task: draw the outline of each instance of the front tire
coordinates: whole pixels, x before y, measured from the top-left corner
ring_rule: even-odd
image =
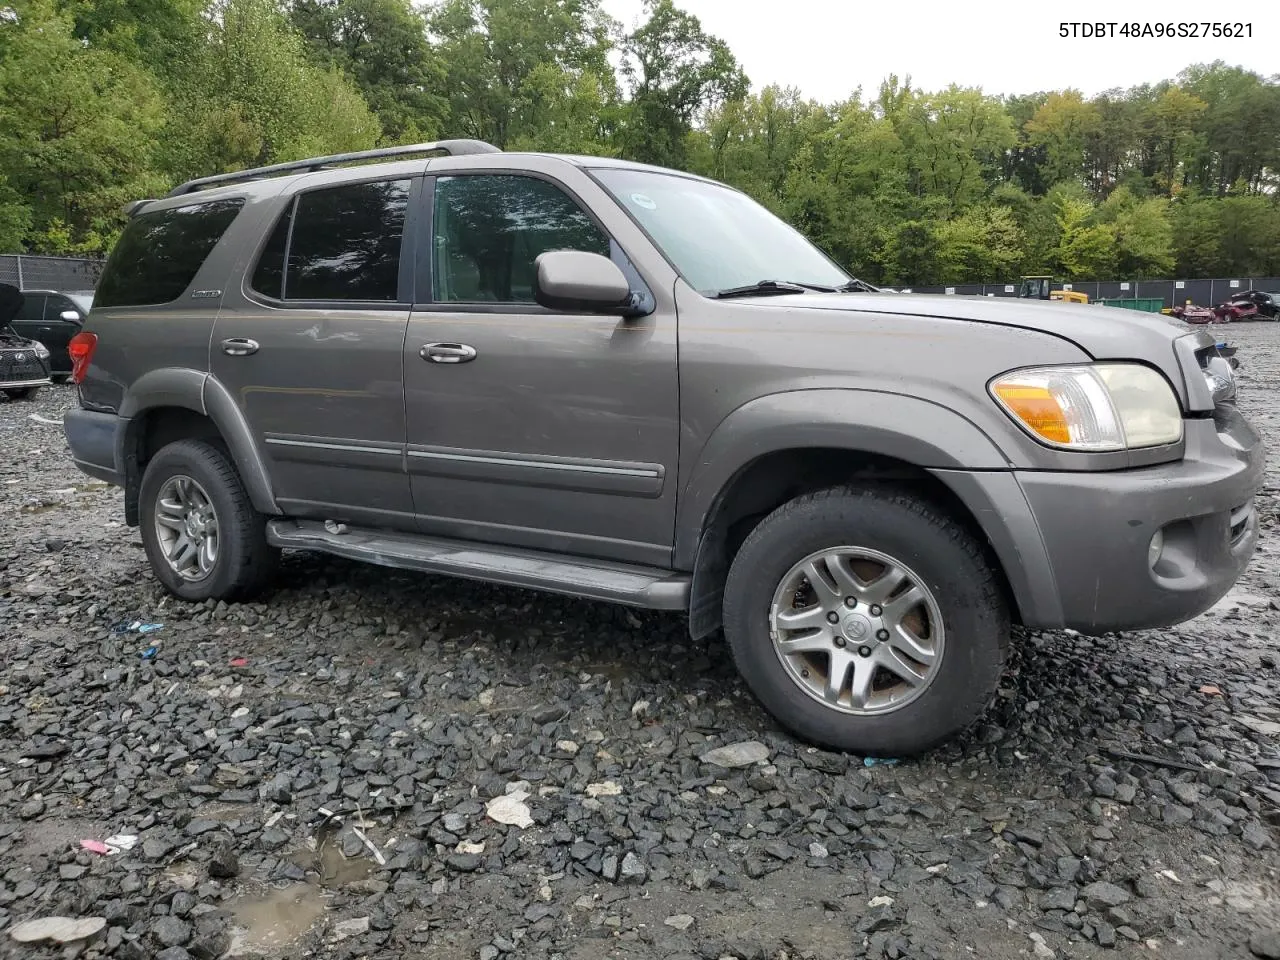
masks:
[[[922,753],[957,734],[979,717],[990,701],[1002,672],[1009,639],[1009,617],[996,575],[980,544],[940,508],[896,489],[875,488],[835,488],[799,497],[774,511],[751,532],[732,563],[724,594],[724,629],[737,666],[754,695],[781,724],[803,739],[830,748],[881,757],[902,757]]]
[[[140,527],[146,553],[154,574],[173,595],[192,601],[212,599],[239,600],[255,595],[272,580],[280,553],[266,542],[264,517],[255,511],[236,470],[222,449],[206,441],[182,440],[163,447],[147,464],[140,487]]]
[[[39,389],[38,387],[25,387],[27,388],[9,389],[3,391],[11,401],[15,401],[33,399],[36,395]]]

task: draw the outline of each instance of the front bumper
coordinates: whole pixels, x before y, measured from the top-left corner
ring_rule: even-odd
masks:
[[[95,478],[115,485],[124,486],[124,473],[121,457],[123,446],[124,430],[128,421],[113,414],[74,408],[64,416],[63,428],[75,464],[83,472]]]
[[[1073,628],[1089,634],[1169,626],[1199,615],[1219,600],[1236,582],[1255,550],[1260,526],[1251,500],[1264,479],[1265,447],[1255,431],[1233,405],[1219,405],[1213,418],[1187,421],[1184,459],[1155,467],[1100,473],[1074,473],[1019,471],[1015,475],[1040,534],[1056,597],[1019,605],[1028,626]],[[1163,531],[1163,547],[1153,567],[1150,557],[1152,536]]]

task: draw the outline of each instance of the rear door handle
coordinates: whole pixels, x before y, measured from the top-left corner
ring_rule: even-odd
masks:
[[[259,348],[259,343],[251,339],[238,337],[225,339],[221,343],[222,352],[229,356],[247,356],[256,353]]]
[[[420,353],[422,359],[437,363],[459,363],[471,361],[477,356],[477,351],[472,346],[456,343],[430,343],[422,346]]]

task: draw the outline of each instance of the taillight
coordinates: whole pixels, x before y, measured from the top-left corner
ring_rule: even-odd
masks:
[[[73,335],[68,344],[68,353],[72,363],[71,380],[78,385],[83,381],[93,356],[98,340],[95,333],[83,331]]]

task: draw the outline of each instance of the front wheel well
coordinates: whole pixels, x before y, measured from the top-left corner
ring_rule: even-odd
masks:
[[[139,521],[139,496],[142,476],[148,462],[164,447],[174,442],[186,439],[211,441],[225,449],[225,439],[212,419],[196,411],[183,407],[164,406],[147,409],[130,421],[125,438],[125,518],[128,526],[137,526]]]
[[[866,484],[890,485],[936,505],[966,529],[983,547],[1009,607],[1017,619],[1017,604],[1006,574],[980,523],[960,498],[936,476],[911,463],[888,456],[837,448],[776,451],[762,456],[743,467],[727,483],[704,520],[693,576],[690,609],[690,634],[700,639],[721,627],[721,600],[729,565],[756,525],[777,508],[799,496],[834,486]]]

